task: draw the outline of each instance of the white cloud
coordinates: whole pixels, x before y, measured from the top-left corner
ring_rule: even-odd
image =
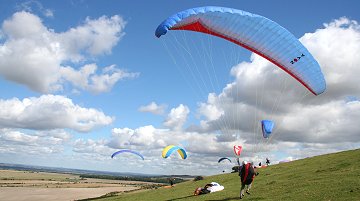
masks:
[[[309,49],[319,62],[325,75],[327,83],[327,89],[325,94],[326,98],[323,99],[324,101],[343,98],[346,96],[351,95],[359,97],[360,95],[360,90],[358,86],[358,76],[360,73],[360,59],[358,59],[360,55],[360,25],[355,21],[350,20],[346,18],[341,18],[330,22],[332,23],[325,24],[325,28],[316,30],[316,33],[307,33],[300,39]]]
[[[164,125],[171,128],[176,129],[181,129],[185,122],[186,122],[188,115],[190,111],[188,107],[183,105],[184,104],[180,104],[177,108],[173,108],[168,115],[167,119],[164,121]]]
[[[146,168],[140,172],[173,174],[176,169],[176,174],[214,174],[222,171],[216,164],[219,157],[228,156],[233,158],[233,144],[243,145],[242,159],[250,161],[261,162],[268,156],[273,164],[284,159],[296,159],[360,147],[358,120],[360,119],[360,89],[357,83],[360,63],[360,33],[358,23],[345,18],[341,18],[325,25],[325,27],[314,32],[306,34],[300,39],[320,63],[327,82],[327,91],[319,96],[313,96],[300,84],[281,70],[260,57],[253,54],[250,62],[244,62],[234,66],[231,72],[235,79],[232,83],[227,84],[220,94],[210,93],[205,103],[199,103],[198,113],[203,116],[199,120],[199,125],[192,125],[193,129],[183,128],[190,112],[188,107],[181,104],[177,107],[172,109],[163,123],[169,129],[157,128],[151,125],[141,126],[137,128],[113,128],[110,140],[89,140],[79,139],[75,141],[73,151],[86,157],[98,160],[109,160],[111,152],[117,149],[126,148],[138,151],[146,157],[144,162],[127,163],[127,167],[117,167],[119,171],[132,170],[136,167],[146,164]],[[189,156],[186,161],[179,159],[176,153],[167,159],[160,158],[162,149],[169,144],[179,145],[185,148]],[[261,119],[272,119],[277,123],[271,139],[262,139],[258,125]],[[35,142],[40,135],[33,136],[29,134],[5,134],[0,138],[3,142],[8,141],[20,143],[27,139]],[[27,100],[20,104],[4,104],[0,111],[0,117],[13,116],[7,108],[12,108],[15,112],[27,105]],[[73,79],[86,86],[86,80],[76,74]],[[348,96],[356,97],[349,100]]]
[[[75,130],[79,132],[87,132],[92,130],[92,129],[112,123],[113,118],[105,115],[104,113],[93,108],[84,108],[74,104],[71,100],[63,96],[47,95],[43,95],[37,98],[35,97],[27,98],[20,100],[16,98],[5,100],[0,99],[0,127],[7,128],[21,128],[39,130],[47,130],[63,128],[67,128]]]
[[[101,74],[96,74],[97,66],[96,64],[87,64],[78,71],[70,67],[64,67],[60,69],[61,74],[62,74],[64,79],[69,81],[75,87],[95,93],[98,93],[110,91],[111,89],[117,82],[126,78],[133,78],[137,77],[140,73],[129,73],[123,70],[115,68],[115,66],[109,66],[104,68]]]
[[[167,106],[163,104],[161,105],[156,104],[158,103],[152,102],[151,103],[145,106],[141,106],[138,110],[141,112],[148,112],[158,115],[164,114],[165,110]]]
[[[216,101],[216,96],[214,93],[210,93],[208,97],[208,104],[202,103],[200,103],[199,109],[199,113],[204,116],[205,116],[206,119],[212,121],[210,120],[215,120],[220,118],[224,113],[224,111],[223,110],[216,107],[216,104],[214,104],[214,101]]]
[[[42,131],[36,132],[23,131],[12,129],[0,129],[0,153],[7,153],[25,155],[31,154],[34,155],[39,155],[57,153],[62,152],[66,143],[70,141],[71,135],[63,130]]]
[[[207,103],[200,103],[199,112],[206,118],[201,123],[202,130],[209,131],[219,130],[226,133],[236,132],[249,142],[254,142],[252,135],[249,136],[245,133],[260,133],[258,127],[261,119],[273,119],[276,123],[276,131],[274,135],[274,140],[282,141],[331,143],[335,142],[360,142],[358,135],[360,131],[356,126],[359,116],[356,114],[360,112],[359,101],[345,103],[347,96],[360,97],[360,89],[358,83],[358,74],[360,74],[360,37],[360,27],[356,21],[352,21],[346,18],[340,18],[311,33],[307,33],[300,39],[320,63],[327,83],[327,89],[325,93],[319,96],[312,96],[304,87],[281,70],[259,56],[253,54],[251,62],[243,62],[233,68],[231,73],[235,76],[236,80],[226,86],[219,95],[210,94]]]
[[[2,129],[1,135],[1,139],[4,141],[9,141],[22,144],[29,144],[36,142],[38,138],[38,136],[34,136],[25,134],[18,131],[6,130]]]
[[[33,11],[37,10],[45,16],[48,17],[53,17],[54,15],[53,11],[50,9],[48,9],[44,8],[42,4],[38,1],[33,0],[29,0],[21,3],[17,5],[17,9],[19,10],[23,10],[29,12],[35,12]]]
[[[111,139],[107,144],[110,147],[116,149],[130,149],[135,150],[144,155],[146,164],[146,171],[153,173],[170,174],[176,169],[178,174],[184,173],[189,174],[212,174],[219,171],[219,167],[212,164],[216,164],[219,157],[227,156],[230,157],[234,156],[233,151],[233,145],[238,144],[244,144],[244,140],[234,140],[230,142],[222,142],[218,141],[218,134],[212,133],[207,133],[189,132],[182,130],[159,129],[149,125],[134,129],[124,128],[119,128],[113,129],[113,133]],[[178,154],[175,151],[169,158],[165,159],[161,158],[162,149],[171,144],[181,146],[186,150],[189,157],[185,161],[180,158]],[[252,157],[250,152],[244,152],[242,156],[250,158]],[[229,164],[225,166],[229,169],[235,164]],[[251,144],[245,148],[248,149],[252,149]],[[186,162],[186,166],[191,168],[183,168]],[[172,168],[167,168],[170,164]],[[202,169],[206,167],[206,172]],[[140,165],[139,161],[136,165]]]
[[[190,128],[182,129],[190,111],[184,104],[172,109],[164,123],[170,129],[159,129],[152,126],[146,126],[135,129],[126,129],[127,135],[115,136],[113,134],[111,141],[121,141],[123,146],[130,147],[146,154],[151,161],[158,161],[158,165],[150,165],[149,169],[159,170],[166,172],[161,165],[169,162],[179,171],[190,172],[196,174],[196,170],[183,170],[181,160],[175,156],[170,161],[158,159],[162,147],[171,144],[180,145],[184,144],[189,156],[186,162],[192,167],[202,169],[206,167],[209,174],[218,173],[219,169],[212,165],[219,157],[228,156],[234,156],[232,146],[236,144],[243,145],[242,159],[257,162],[265,162],[265,158],[269,157],[273,164],[285,159],[294,160],[311,156],[351,149],[360,148],[360,143],[358,123],[360,111],[360,101],[358,100],[360,89],[356,83],[359,63],[360,33],[357,23],[343,18],[328,24],[322,29],[304,35],[301,40],[309,49],[320,63],[327,81],[327,91],[319,96],[314,96],[300,84],[281,70],[257,55],[252,55],[251,62],[244,62],[234,67],[231,72],[235,78],[234,82],[227,84],[220,94],[209,93],[207,103],[199,103],[197,112],[201,115],[197,127],[193,124]],[[277,123],[271,139],[262,139],[260,125],[260,119],[272,119]],[[351,56],[343,56],[347,52],[351,52]],[[348,95],[356,98],[347,99]]]
[[[57,36],[61,45],[62,45],[68,55],[67,56],[73,60],[83,59],[81,53],[79,52],[84,51],[93,56],[111,53],[112,47],[116,45],[121,38],[124,35],[123,30],[126,24],[126,23],[119,15],[115,15],[110,17],[103,16],[95,20],[92,20],[89,18],[86,19],[84,24],[80,26],[73,28],[66,32],[60,33]]]
[[[150,149],[152,147],[158,148],[166,145],[164,139],[162,138],[164,134],[168,132],[170,130],[164,129],[157,129],[152,126],[153,125],[149,125],[147,126],[143,126],[135,129],[125,128],[115,128],[112,130],[112,134],[111,139],[108,145],[113,148],[118,148],[116,149],[128,147],[129,148],[133,146],[137,146],[141,147],[145,146]]]
[[[291,116],[284,118],[281,128],[276,132],[283,133],[281,140],[313,143],[317,142],[319,143],[360,142],[358,123],[356,123],[360,118],[360,102],[358,101],[349,102],[341,101],[335,101],[319,105],[306,107],[292,111]]]
[[[242,157],[251,161],[263,161],[266,157],[270,157],[274,163],[284,159],[296,159],[350,149],[360,148],[360,143],[358,121],[360,117],[360,89],[358,83],[360,60],[360,29],[358,23],[345,18],[341,18],[325,25],[325,27],[317,30],[313,33],[307,33],[300,39],[319,62],[327,82],[327,91],[319,96],[314,96],[295,80],[280,69],[261,57],[253,54],[250,62],[243,62],[233,67],[231,73],[236,78],[233,82],[226,85],[220,94],[209,93],[207,103],[198,103],[199,125],[193,125],[185,130],[181,129],[189,113],[179,107],[173,108],[164,124],[170,128],[169,130],[153,129],[150,136],[137,135],[138,139],[145,139],[142,144],[155,151],[160,144],[178,144],[183,141],[190,142],[186,148],[190,155],[188,162],[198,168],[202,165],[195,165],[194,156],[199,164],[206,166],[209,160],[216,160],[216,156],[233,156],[232,149],[233,144],[241,144],[244,148]],[[277,123],[271,139],[262,139],[260,125],[260,119],[272,119]],[[178,169],[180,164],[174,164]]]
[[[74,141],[73,146],[73,151],[79,153],[84,153],[97,154],[103,156],[109,157],[111,155],[108,155],[114,151],[114,150],[105,145],[107,144],[107,141],[105,140],[97,140],[97,141],[89,139],[85,140],[86,139],[78,139]]]
[[[0,42],[0,75],[6,79],[26,86],[35,91],[47,93],[62,90],[65,83],[69,82],[76,88],[87,90],[97,93],[109,91],[120,79],[137,77],[139,73],[127,73],[126,71],[118,69],[113,65],[103,68],[102,74],[96,74],[97,64],[86,64],[79,70],[69,65],[63,66],[64,63],[78,65],[79,62],[83,63],[99,55],[107,54],[111,53],[111,49],[117,44],[124,34],[123,30],[126,23],[120,16],[115,15],[111,17],[103,16],[97,19],[93,19],[87,18],[83,24],[64,32],[58,33],[44,25],[39,17],[29,12],[22,11],[13,14],[13,16],[3,22],[1,31],[4,39],[2,45]]]

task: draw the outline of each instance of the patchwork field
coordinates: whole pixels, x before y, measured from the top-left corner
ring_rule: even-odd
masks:
[[[90,178],[86,179],[80,178],[78,175],[42,172],[6,170],[0,170],[0,201],[49,201],[74,200],[97,197],[110,193],[119,193],[138,190],[147,185],[151,185],[153,183],[133,181],[126,181],[99,179]]]

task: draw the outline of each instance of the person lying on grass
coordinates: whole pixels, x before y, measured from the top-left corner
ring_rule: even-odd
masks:
[[[212,183],[206,184],[204,188],[199,187],[195,189],[194,194],[195,195],[199,195],[203,194],[212,193],[218,191],[220,191],[224,189],[224,186],[222,186],[219,184],[215,182],[210,182]]]

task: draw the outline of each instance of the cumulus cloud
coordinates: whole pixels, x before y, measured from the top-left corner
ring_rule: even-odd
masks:
[[[150,104],[143,106],[141,106],[138,110],[141,112],[148,112],[158,115],[164,114],[165,110],[167,106],[163,104],[161,105],[156,104],[158,103],[152,102]]]
[[[85,23],[82,25],[71,29],[66,32],[60,33],[56,35],[59,40],[58,42],[63,46],[66,51],[66,56],[73,60],[83,59],[80,51],[84,51],[89,54],[94,56],[104,54],[111,53],[112,46],[115,46],[122,36],[124,36],[123,30],[126,24],[126,23],[119,15],[115,15],[110,17],[103,16],[95,20],[89,19],[91,18],[86,18]]]
[[[319,96],[314,96],[295,80],[280,69],[261,57],[253,54],[249,62],[243,62],[233,67],[230,73],[235,78],[233,82],[227,84],[219,94],[213,93],[209,94],[206,102],[200,102],[196,113],[199,118],[198,124],[194,123],[189,128],[183,128],[190,111],[187,106],[181,105],[171,110],[163,124],[169,129],[162,129],[151,126],[145,126],[134,129],[127,128],[117,129],[117,133],[113,133],[111,140],[108,145],[112,147],[130,147],[144,153],[159,164],[149,167],[167,172],[161,165],[168,162],[157,161],[161,148],[171,144],[184,146],[189,155],[187,163],[199,169],[206,167],[209,174],[220,171],[211,165],[212,161],[217,161],[219,156],[233,156],[232,145],[244,145],[242,158],[251,161],[264,162],[265,158],[269,157],[273,164],[286,159],[294,160],[306,157],[350,149],[359,148],[360,144],[358,122],[360,111],[360,103],[358,99],[360,90],[356,84],[359,63],[360,33],[357,22],[342,18],[329,23],[312,33],[307,33],[300,39],[320,63],[327,82],[327,91]],[[262,139],[260,124],[260,119],[271,119],[276,122],[275,129],[270,139]],[[182,172],[182,164],[175,155],[170,163]],[[344,56],[347,52],[351,52],[351,56]]]
[[[54,30],[45,26],[39,17],[31,13],[24,11],[14,13],[12,17],[4,21],[1,28],[3,43],[0,43],[0,75],[6,79],[26,86],[34,91],[46,93],[63,90],[65,82],[71,83],[76,88],[97,93],[109,91],[119,80],[137,77],[139,73],[129,73],[112,65],[103,68],[101,74],[95,74],[98,66],[92,63],[83,65],[80,69],[74,67],[98,56],[105,54],[110,54],[113,47],[117,44],[124,34],[123,29],[127,23],[119,16],[115,15],[111,17],[103,16],[97,19],[93,19],[87,18],[83,24],[60,33],[55,32]],[[64,63],[69,64],[64,67]]]
[[[360,59],[358,59],[360,54],[360,26],[357,21],[351,20],[344,17],[325,24],[324,23],[325,28],[316,30],[314,33],[307,33],[300,39],[308,48],[319,62],[325,75],[327,84],[327,90],[324,96],[326,96],[325,101],[331,99],[340,99],[350,95],[360,97],[360,91],[358,85],[358,79],[356,75],[360,75]]]
[[[209,94],[206,102],[199,102],[197,112],[199,119],[198,124],[194,123],[188,128],[182,129],[189,113],[184,104],[172,109],[164,123],[169,129],[160,129],[149,126],[140,129],[148,132],[138,132],[135,138],[128,137],[126,145],[142,150],[144,146],[155,153],[161,145],[186,143],[186,149],[190,155],[188,162],[197,167],[206,166],[209,161],[216,160],[219,155],[226,156],[233,155],[232,146],[236,144],[244,145],[243,159],[254,161],[262,161],[269,156],[275,164],[284,159],[295,159],[350,149],[359,148],[360,144],[358,121],[360,112],[359,103],[360,89],[357,84],[358,66],[360,66],[359,54],[360,42],[360,27],[357,22],[346,18],[340,18],[324,25],[324,27],[313,32],[305,34],[300,40],[309,50],[319,62],[327,82],[327,89],[325,93],[319,96],[314,96],[299,83],[280,69],[258,55],[252,54],[249,62],[242,62],[232,68],[230,73],[234,77],[234,81],[226,85],[219,94],[213,93]],[[261,134],[260,123],[261,119],[271,119],[276,122],[275,129],[270,139],[262,139]],[[191,157],[197,157],[198,165]],[[182,164],[172,164],[179,168]],[[132,134],[136,133],[136,128]]]
[[[220,154],[227,155],[232,155],[232,146],[235,144],[242,144],[245,142],[241,140],[235,140],[231,143],[225,142],[219,142],[217,138],[218,138],[219,134],[215,133],[207,133],[189,132],[182,130],[173,130],[161,128],[156,128],[151,125],[147,125],[135,129],[125,128],[117,128],[113,129],[111,139],[108,143],[109,147],[116,149],[123,148],[133,148],[139,150],[146,150],[146,152],[152,152],[161,151],[165,147],[171,144],[178,145],[184,147],[190,153],[204,154],[211,156],[216,156]],[[152,156],[158,156],[159,153],[154,153],[156,154]]]
[[[33,97],[20,100],[16,98],[4,100],[0,98],[0,127],[5,128],[21,128],[37,130],[46,130],[68,128],[80,132],[87,132],[101,126],[109,125],[113,121],[113,117],[106,116],[103,112],[93,108],[84,108],[75,104],[69,99],[65,97],[57,95],[43,95],[39,97]]]
[[[130,73],[120,69],[116,69],[114,65],[106,67],[102,70],[102,74],[96,74],[97,66],[96,64],[87,64],[79,69],[78,71],[70,67],[64,67],[60,69],[61,74],[62,74],[64,79],[68,80],[73,86],[83,90],[86,90],[94,93],[98,93],[110,91],[112,87],[120,80],[128,78],[133,78],[137,77],[140,73]]]
[[[177,108],[173,108],[168,115],[167,119],[164,121],[164,125],[171,128],[176,129],[181,129],[185,122],[186,122],[188,115],[190,111],[188,107],[183,105],[184,104],[180,104]]]
[[[335,101],[324,104],[301,108],[294,109],[291,115],[283,120],[281,129],[277,131],[285,134],[280,138],[282,140],[313,143],[354,142],[360,142],[359,129],[356,122],[360,117],[360,102],[358,101],[347,102],[343,101]],[[288,133],[292,133],[289,136]]]
[[[201,103],[198,111],[205,119],[199,126],[206,131],[225,130],[229,132],[236,130],[249,142],[253,142],[252,137],[248,137],[247,133],[259,132],[257,128],[261,119],[274,119],[277,125],[275,139],[279,141],[310,142],[328,143],[337,142],[356,142],[360,140],[358,136],[359,130],[356,126],[359,112],[358,101],[347,102],[347,96],[359,97],[360,90],[357,83],[360,63],[359,57],[360,43],[360,27],[357,22],[346,18],[340,18],[324,25],[324,28],[317,30],[313,33],[307,33],[300,40],[310,51],[319,62],[327,82],[327,89],[325,93],[319,96],[313,96],[300,84],[274,65],[257,55],[253,54],[250,62],[243,62],[233,67],[231,73],[235,77],[235,81],[227,85],[220,94],[210,94],[206,103]]]
[[[111,132],[111,138],[109,143],[108,144],[109,147],[116,149],[122,148],[127,146],[130,145],[130,140],[135,131],[129,128],[113,128]]]
[[[123,148],[135,150],[139,152],[145,156],[145,161],[150,161],[150,163],[146,164],[147,170],[152,173],[171,174],[172,170],[168,168],[169,165],[177,169],[178,173],[197,174],[210,174],[218,171],[218,167],[211,165],[219,159],[219,156],[233,156],[232,146],[236,144],[244,144],[244,141],[240,140],[235,140],[231,142],[220,142],[217,138],[220,134],[212,133],[207,133],[189,132],[182,130],[175,130],[159,128],[156,128],[150,125],[134,128],[136,129],[124,128],[119,128],[113,129],[112,137],[107,144],[110,148],[117,149],[123,149]],[[190,166],[194,168],[184,168],[185,163],[176,152],[171,156],[165,160],[160,157],[163,149],[167,146],[173,144],[185,148],[189,157],[186,160],[186,167]],[[198,170],[207,167],[206,173]],[[250,158],[249,152],[242,155]],[[228,168],[232,168],[232,164],[229,164]],[[247,149],[251,149],[250,145]]]
[[[38,155],[47,154],[58,153],[64,151],[64,145],[71,140],[71,135],[65,131],[60,129],[49,131],[43,131],[31,132],[26,130],[22,131],[14,129],[0,129],[0,153],[25,154],[25,155],[30,154]]]
[[[113,149],[112,149],[107,146],[106,147],[107,141],[105,140],[101,140],[83,139],[77,139],[73,144],[73,151],[79,153],[84,153],[97,154],[108,157],[110,152],[111,154],[113,151]]]
[[[198,104],[197,115],[200,115],[198,124],[192,124],[190,128],[183,128],[190,111],[188,107],[182,104],[172,109],[163,123],[169,129],[159,128],[149,125],[133,129],[129,128],[119,128],[113,129],[111,138],[107,145],[111,148],[131,148],[145,154],[147,159],[153,162],[146,167],[153,172],[169,172],[166,166],[170,164],[179,172],[194,174],[205,174],[195,170],[206,168],[209,174],[218,173],[219,169],[211,165],[222,156],[233,156],[232,145],[243,145],[242,158],[249,161],[265,162],[264,158],[269,157],[273,164],[285,159],[295,160],[306,157],[360,147],[358,122],[360,111],[359,88],[356,82],[360,64],[360,50],[360,32],[358,23],[343,17],[329,23],[312,33],[307,33],[300,39],[319,62],[321,66],[327,81],[327,91],[319,96],[314,96],[294,79],[266,60],[253,54],[249,62],[243,62],[233,67],[230,73],[235,78],[233,82],[227,84],[219,94],[209,93],[207,101]],[[182,161],[175,155],[168,160],[161,160],[159,156],[163,147],[170,144],[183,146],[187,150],[189,157],[185,163],[194,168],[190,170],[183,167]],[[272,119],[277,123],[271,139],[262,139],[259,123],[261,119]]]
[[[16,6],[17,8],[17,10],[23,10],[29,12],[35,12],[33,11],[37,10],[45,16],[48,17],[53,17],[54,15],[53,10],[42,7],[44,6],[38,1],[34,0],[30,0],[21,3]]]
[[[148,148],[153,147],[158,147],[156,148],[162,147],[166,145],[165,141],[162,139],[163,133],[165,133],[169,131],[170,130],[164,129],[157,129],[151,125],[147,125],[149,126],[143,126],[135,129],[125,128],[115,128],[112,130],[112,134],[111,139],[108,145],[113,148],[121,148],[135,146],[147,146]]]
[[[216,107],[216,105],[214,101],[216,101],[216,96],[214,93],[210,93],[208,97],[208,102],[207,104],[203,103],[200,103],[199,107],[199,111],[198,112],[202,115],[208,120],[215,120],[220,118],[224,113],[224,111],[220,108]]]
[[[360,30],[357,22],[346,18],[340,18],[324,25],[313,33],[308,33],[299,38],[319,62],[324,73],[327,84],[327,91],[319,96],[314,96],[295,80],[263,58],[253,54],[249,62],[243,62],[233,67],[230,72],[235,80],[226,85],[220,93],[211,93],[207,96],[207,100],[198,104],[197,114],[200,115],[199,122],[193,123],[190,128],[184,128],[190,109],[182,104],[170,111],[163,124],[167,128],[157,128],[151,125],[140,126],[136,128],[113,128],[110,140],[89,140],[79,139],[75,141],[73,151],[91,158],[93,154],[101,160],[109,159],[109,155],[115,150],[123,148],[133,149],[145,155],[145,162],[152,161],[146,165],[146,171],[160,173],[173,173],[175,168],[177,173],[196,174],[212,174],[220,172],[218,168],[212,165],[222,156],[233,156],[233,145],[243,145],[242,158],[249,161],[263,161],[268,156],[273,164],[285,159],[296,159],[360,147],[358,120],[360,119],[360,89],[357,83],[360,63]],[[186,149],[189,156],[184,166],[184,161],[179,159],[176,154],[165,160],[160,157],[162,149],[169,144],[181,145]],[[270,139],[262,139],[259,127],[261,119],[271,119],[276,122],[275,129]],[[19,144],[26,140],[36,142],[39,136],[15,134],[11,135],[6,134],[1,137],[2,141],[12,141]],[[138,163],[125,168],[138,167]],[[5,116],[6,109],[1,109]],[[12,108],[21,108],[19,105]],[[149,108],[144,106],[143,111]],[[207,172],[202,171],[205,167]],[[2,106],[6,108],[11,106]]]

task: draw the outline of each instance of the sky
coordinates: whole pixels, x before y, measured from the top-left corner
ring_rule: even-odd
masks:
[[[358,10],[360,4],[357,0],[337,1],[316,1],[286,2],[278,0],[231,1],[225,0],[201,1],[187,0],[183,1],[147,0],[119,1],[114,0],[100,1],[94,0],[35,1],[0,0],[0,163],[8,163],[134,173],[208,175],[230,172],[232,166],[236,165],[233,145],[244,146],[239,160],[264,162],[267,156],[273,164],[283,160],[295,160],[317,155],[360,148],[360,87],[359,83],[360,67],[360,14]],[[155,37],[154,32],[158,25],[169,16],[186,9],[200,6],[220,6],[242,10],[264,16],[283,26],[298,38],[319,63],[327,84],[327,89],[323,94],[315,96],[289,75],[258,55],[222,39],[184,31],[173,31],[160,38]],[[185,148],[189,158],[183,160],[175,153],[166,159],[161,157],[162,149],[168,145],[175,145]],[[275,127],[270,139],[263,139],[259,123],[263,118],[275,121]],[[132,149],[142,154],[146,160],[141,160],[138,156],[126,153],[110,158],[111,154],[122,149]],[[221,163],[216,162],[222,157],[230,157],[232,163],[226,160]]]

